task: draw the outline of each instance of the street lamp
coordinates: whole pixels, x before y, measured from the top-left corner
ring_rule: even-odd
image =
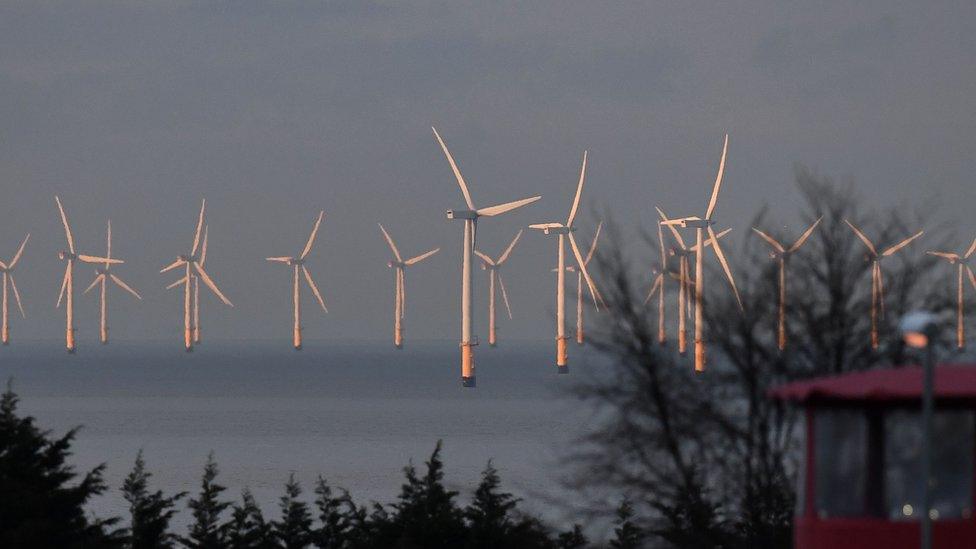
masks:
[[[923,490],[921,528],[921,549],[932,549],[931,488],[932,428],[935,364],[935,339],[937,334],[939,317],[931,313],[922,311],[914,311],[905,315],[899,325],[905,344],[911,347],[925,350],[923,391],[922,396],[922,474]]]

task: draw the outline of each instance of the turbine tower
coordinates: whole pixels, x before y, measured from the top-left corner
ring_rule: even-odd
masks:
[[[201,263],[204,258],[202,254],[198,255],[201,250],[201,234],[204,222],[205,204],[205,198],[201,206],[192,247],[189,253],[178,255],[174,262],[159,271],[163,273],[184,266],[185,272],[183,277],[167,287],[169,288],[184,285],[184,344],[186,352],[191,352],[193,348],[193,326],[191,320],[192,307],[191,300],[193,277],[199,277],[204,283],[224,304],[233,307],[232,303],[224,296],[204,269]]]
[[[200,294],[199,281],[199,276],[193,276],[193,314],[192,327],[194,344],[197,345],[201,343],[200,304],[199,298]],[[201,246],[200,260],[199,263],[201,267],[204,267],[206,262],[208,245],[208,230],[209,226],[205,224],[203,231],[203,240]]]
[[[704,279],[703,274],[704,232],[707,232],[713,244],[715,254],[730,284],[741,311],[742,303],[729,267],[716,236],[713,226],[715,222],[712,218],[717,202],[718,195],[721,185],[726,161],[728,145],[728,134],[724,140],[723,149],[718,171],[707,208],[703,217],[692,216],[661,223],[689,228],[694,228],[696,235],[694,290],[695,306],[694,310],[695,330],[695,371],[703,371],[706,363],[704,338],[703,303]]]
[[[107,281],[110,280],[118,286],[131,294],[140,300],[142,299],[140,295],[113,273],[109,272],[111,263],[106,262],[100,267],[96,267],[96,275],[90,286],[82,293],[86,293],[97,285],[100,285],[100,340],[103,345],[108,343],[107,310]],[[106,258],[111,260],[111,223],[109,219],[107,226],[107,247]]]
[[[963,272],[965,270],[972,285],[976,290],[976,277],[968,263],[968,261],[976,250],[976,238],[967,250],[961,257],[958,253],[931,251],[927,252],[930,255],[936,256],[946,260],[952,265],[957,265],[957,348],[961,349],[965,347],[964,308],[964,295]]]
[[[565,253],[565,242],[567,235],[581,273],[586,282],[595,307],[599,310],[597,303],[597,293],[591,278],[586,269],[585,262],[573,235],[574,230],[573,223],[577,214],[584,182],[588,154],[584,152],[578,185],[573,203],[566,223],[553,222],[530,225],[530,228],[541,230],[545,235],[553,234],[557,235],[557,278],[556,301],[556,358],[557,372],[561,374],[568,373],[566,336],[565,335],[565,274],[566,270]]]
[[[125,263],[121,260],[99,257],[76,253],[73,238],[67,218],[59,197],[55,196],[61,219],[63,225],[68,246],[68,250],[59,251],[59,258],[67,263],[56,308],[60,307],[62,301],[66,296],[66,349],[70,354],[76,351],[73,320],[73,268],[76,260],[93,264],[118,264]]]
[[[512,315],[510,305],[500,271],[501,266],[506,262],[520,237],[523,231],[520,229],[509,245],[496,261],[489,256],[476,249],[474,253],[482,259],[482,269],[488,271],[489,277],[489,345],[494,348],[497,343],[496,332],[495,293],[496,279],[500,288],[502,297],[506,307],[509,318],[512,319]]]
[[[461,315],[461,339],[460,343],[461,357],[462,385],[473,388],[476,384],[474,354],[473,347],[478,343],[472,336],[472,285],[471,256],[476,244],[476,231],[478,217],[492,217],[515,209],[539,200],[541,196],[532,197],[484,208],[476,208],[464,179],[446,145],[436,129],[431,128],[449,163],[463,195],[467,208],[466,210],[447,210],[447,219],[463,220],[464,226],[462,252]]]
[[[13,291],[16,302],[22,316],[22,318],[26,318],[22,305],[20,296],[15,283],[12,272],[23,252],[30,235],[28,233],[13,258],[9,263],[0,262],[0,270],[3,274],[2,317],[2,330],[0,330],[0,339],[3,345],[9,345],[8,303],[8,281],[10,287]]]
[[[405,268],[411,266],[424,260],[438,252],[440,248],[436,248],[409,259],[403,260],[392,238],[383,226],[377,223],[394,255],[394,260],[387,263],[389,268],[394,269],[395,275],[395,296],[394,319],[394,344],[397,349],[403,349],[403,329],[402,325],[405,314]]]
[[[822,220],[822,216],[806,229],[790,248],[786,248],[774,238],[754,226],[753,230],[774,249],[770,252],[770,258],[778,261],[778,332],[777,339],[779,351],[785,350],[786,340],[785,315],[786,304],[786,260],[802,246]]]
[[[880,264],[881,259],[892,255],[922,235],[925,231],[921,231],[886,249],[879,255],[873,243],[855,226],[845,218],[845,222],[865,245],[869,253],[866,257],[872,264],[871,327],[871,343],[872,349],[877,349],[879,345],[877,323],[879,309],[882,320],[885,315],[884,290],[883,276]]]
[[[581,270],[576,266],[572,265],[568,265],[565,270],[570,273],[575,273],[577,278],[576,293],[576,341],[578,345],[583,345],[584,341],[583,312],[583,279]],[[584,265],[588,265],[595,253],[603,222],[601,221],[598,226],[588,252],[584,259]],[[598,288],[594,287],[596,291],[594,302],[595,308],[598,303],[606,308],[606,304],[603,299]]]
[[[659,240],[663,249],[663,237],[660,230],[660,226],[667,226],[671,232],[677,245],[670,248],[669,254],[679,259],[679,270],[677,274],[669,273],[679,281],[678,308],[678,349],[681,356],[685,356],[687,349],[687,333],[686,320],[692,317],[692,303],[695,293],[695,281],[691,278],[690,258],[694,255],[698,248],[697,244],[688,248],[681,235],[676,228],[677,223],[673,223],[660,208],[655,207],[661,219],[659,226]],[[663,323],[663,295],[659,299],[659,323]],[[732,230],[726,229],[716,234],[716,239],[720,239]],[[705,243],[706,248],[713,242],[710,237]],[[659,325],[659,341],[660,343],[663,332]],[[653,295],[653,287],[647,299]],[[663,276],[661,290],[663,294]],[[666,264],[662,259],[662,265]]]
[[[277,257],[268,257],[266,261],[283,263],[292,267],[293,273],[293,306],[294,310],[293,339],[294,350],[302,350],[302,337],[300,291],[300,271],[324,312],[328,312],[320,293],[312,278],[309,270],[305,265],[305,260],[311,250],[325,212],[320,211],[303,251],[296,257],[285,256]]]

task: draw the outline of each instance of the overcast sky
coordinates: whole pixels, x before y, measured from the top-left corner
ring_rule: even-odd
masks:
[[[631,238],[650,225],[655,203],[676,215],[703,212],[725,131],[731,133],[728,168],[715,218],[733,229],[731,247],[746,235],[751,214],[767,201],[780,225],[799,231],[792,166],[798,161],[832,176],[854,179],[859,193],[883,206],[938,200],[964,236],[976,233],[974,173],[976,6],[972,1],[926,3],[874,2],[404,2],[28,2],[0,3],[0,258],[9,259],[26,231],[33,235],[16,274],[29,319],[12,321],[14,338],[62,338],[63,314],[53,309],[63,269],[55,254],[65,245],[53,197],[64,200],[80,252],[103,253],[105,220],[113,219],[115,254],[127,261],[116,272],[145,295],[140,304],[118,291],[110,299],[114,338],[169,338],[179,346],[182,300],[158,269],[189,248],[199,199],[207,197],[210,232],[208,271],[237,307],[225,309],[211,295],[204,298],[203,327],[209,337],[279,337],[286,346],[290,331],[290,271],[262,258],[299,253],[319,209],[327,213],[309,264],[331,310],[328,316],[316,312],[306,291],[306,338],[390,338],[394,276],[386,266],[390,255],[375,222],[383,222],[406,255],[440,246],[443,252],[407,272],[407,338],[458,338],[460,223],[445,220],[445,209],[462,207],[462,197],[429,128],[436,125],[453,151],[480,207],[541,193],[541,202],[479,224],[479,247],[494,255],[527,223],[566,219],[584,148],[591,154],[579,234],[592,234],[594,212],[610,211]],[[553,337],[555,240],[527,231],[505,271],[516,320],[501,320],[501,337]],[[95,295],[77,298],[80,343],[97,338]],[[485,273],[476,271],[476,328],[485,340]],[[81,291],[93,275],[86,265],[75,273]]]

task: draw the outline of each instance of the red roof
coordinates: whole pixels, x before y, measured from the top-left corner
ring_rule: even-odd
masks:
[[[922,390],[923,376],[922,367],[910,366],[893,369],[882,369],[858,372],[794,382],[776,387],[769,391],[769,396],[777,399],[794,401],[802,403],[814,400],[879,401],[919,400]],[[935,394],[937,399],[976,400],[976,365],[940,365],[936,368],[935,379]]]

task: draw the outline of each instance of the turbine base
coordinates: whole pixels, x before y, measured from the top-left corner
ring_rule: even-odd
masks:
[[[557,365],[557,374],[568,374],[569,370],[568,365]]]
[[[472,376],[468,377],[462,376],[462,387],[471,388],[476,387],[476,377]]]
[[[69,354],[74,354],[76,353],[76,349],[74,348],[67,348],[66,351]]]
[[[404,346],[403,343],[395,343],[394,346],[397,350],[402,350]]]
[[[297,345],[295,345],[294,348],[295,351],[301,351],[303,348],[301,344]]]

